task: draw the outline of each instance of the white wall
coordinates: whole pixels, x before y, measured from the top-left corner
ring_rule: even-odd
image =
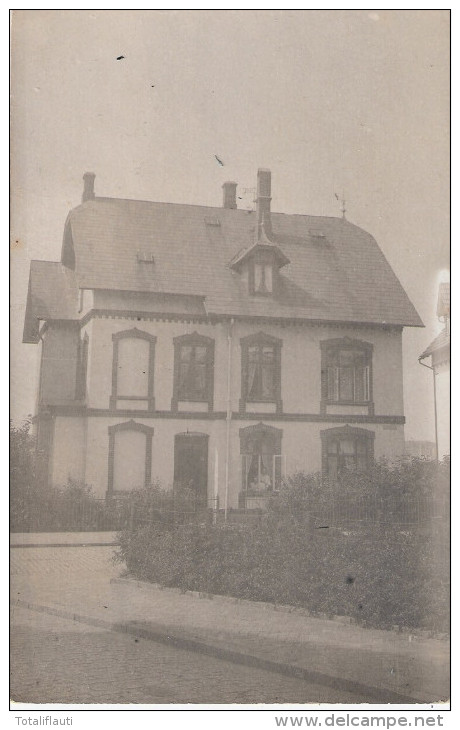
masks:
[[[259,331],[280,338],[283,342],[281,354],[281,391],[284,413],[319,413],[321,394],[321,358],[320,341],[346,336],[366,341],[373,345],[373,383],[375,415],[403,415],[402,356],[402,342],[401,333],[397,331],[383,331],[372,328],[355,328],[349,327],[257,325],[238,321],[233,328],[232,345],[232,380],[231,384],[232,410],[238,411],[241,392],[241,353],[240,338]],[[111,392],[113,346],[112,334],[135,327],[156,336],[154,391],[156,410],[170,410],[173,391],[174,337],[195,332],[213,338],[215,342],[214,399],[214,411],[226,411],[227,371],[227,324],[203,324],[172,322],[139,321],[127,319],[94,319],[91,324],[88,376],[89,390],[88,406],[95,408],[108,408]],[[350,414],[357,412],[351,407]]]
[[[436,379],[437,424],[438,450],[439,460],[450,453],[450,366],[447,364],[437,368]]]
[[[224,419],[216,421],[202,419],[134,418],[135,422],[154,427],[152,443],[152,481],[159,481],[165,490],[172,487],[174,476],[174,439],[177,434],[190,431],[209,435],[208,466],[208,498],[212,499],[214,488],[216,451],[218,464],[218,486],[221,507],[224,503],[225,492],[226,424]],[[297,471],[316,472],[321,470],[321,430],[338,425],[333,423],[271,422],[266,419],[265,424],[282,429],[282,451],[288,474]],[[107,489],[108,471],[108,448],[109,440],[108,427],[129,420],[125,417],[95,417],[88,421],[88,450],[86,462],[86,482],[92,485],[98,496],[104,497]],[[383,457],[393,458],[404,454],[404,431],[402,425],[372,424],[359,425],[375,433],[375,459]],[[258,420],[233,420],[231,424],[230,445],[230,455],[229,506],[238,507],[238,494],[242,486],[239,429],[261,422]],[[135,448],[124,451],[123,461],[125,465],[122,471],[114,473],[123,473],[126,483],[134,486],[134,481],[142,480],[138,473],[140,453]],[[127,487],[115,486],[114,489]]]
[[[74,417],[55,417],[54,432],[52,446],[52,457],[51,480],[54,485],[65,485],[69,478],[79,481],[85,481],[86,437],[86,419]]]
[[[225,498],[226,423],[222,416],[226,412],[228,354],[227,347],[228,324],[168,322],[114,318],[98,318],[90,321],[85,329],[89,337],[87,388],[88,392],[87,406],[99,412],[88,418],[86,442],[84,420],[59,418],[56,423],[54,477],[63,478],[67,473],[78,474],[83,470],[86,483],[92,484],[98,496],[105,497],[108,480],[108,427],[125,422],[131,417],[109,411],[112,384],[113,334],[136,327],[156,337],[154,393],[156,410],[170,413],[173,391],[174,337],[195,332],[215,339],[214,410],[222,417],[211,419],[201,417],[198,412],[194,418],[169,417],[165,415],[135,416],[134,421],[154,428],[152,456],[152,480],[158,480],[166,489],[172,485],[174,476],[174,436],[189,431],[209,435],[208,494],[212,496],[214,489],[216,453],[218,457],[218,487],[221,507]],[[373,344],[373,386],[376,416],[403,416],[401,332],[369,328],[259,324],[236,322],[233,328],[232,347],[231,407],[234,414],[238,413],[241,390],[241,338],[259,331],[283,340],[281,359],[283,409],[286,414],[319,414],[321,394],[321,341],[348,336]],[[321,469],[321,430],[345,424],[344,420],[308,422],[258,416],[242,419],[235,415],[231,425],[229,506],[238,507],[238,494],[241,488],[241,463],[239,429],[262,421],[283,430],[282,452],[286,459],[287,473],[299,470],[315,472]],[[401,424],[354,424],[375,432],[375,456],[392,458],[404,454],[404,430]],[[120,484],[142,480],[139,463],[140,441],[130,448],[127,435],[123,459],[115,464],[115,489],[122,488]],[[351,406],[347,412],[351,415],[355,412]]]

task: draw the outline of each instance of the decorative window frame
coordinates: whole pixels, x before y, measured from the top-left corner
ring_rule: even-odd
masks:
[[[327,406],[364,406],[368,408],[368,415],[374,415],[373,386],[373,346],[371,343],[356,339],[345,337],[343,338],[337,338],[320,341],[321,353],[321,390],[320,413],[324,416],[327,412]],[[328,377],[327,370],[328,366],[327,361],[332,351],[348,350],[361,350],[366,355],[367,366],[369,369],[369,399],[364,401],[348,400],[333,400],[328,397]]]
[[[240,428],[239,430],[240,446],[240,453],[242,460],[241,487],[239,497],[239,505],[247,509],[247,505],[246,499],[251,496],[244,484],[245,478],[245,466],[242,458],[257,455],[252,444],[261,437],[265,439],[274,460],[277,457],[282,457],[282,446],[283,430],[260,422],[258,424]],[[276,479],[275,475],[276,467],[275,461],[272,466],[272,471],[270,475],[272,479],[272,488],[276,490]],[[280,460],[279,465],[279,479],[281,480],[285,471],[283,464]],[[259,495],[263,497],[267,495]]]
[[[367,429],[345,425],[347,426],[334,427],[320,431],[322,450],[322,475],[328,477],[328,447],[330,442],[344,440],[359,440],[366,443],[366,453],[367,467],[368,469],[374,460],[374,452],[375,432]]]
[[[255,334],[246,336],[240,339],[241,353],[241,396],[239,406],[240,413],[246,413],[246,403],[276,403],[276,413],[281,414],[283,410],[281,394],[281,352],[283,343],[282,339],[267,334],[263,332],[259,332]],[[275,388],[274,397],[248,398],[248,391],[249,355],[249,348],[255,346],[269,346],[274,348],[275,357],[274,364]]]
[[[112,373],[112,392],[110,398],[110,409],[117,409],[117,402],[122,400],[131,401],[147,402],[148,407],[146,412],[150,412],[155,410],[154,386],[154,370],[156,337],[144,331],[133,328],[112,334],[113,346]],[[146,396],[122,396],[118,395],[117,390],[119,351],[119,343],[121,339],[142,339],[149,342],[149,354],[148,387]]]
[[[213,338],[195,332],[188,334],[180,335],[173,338],[174,352],[173,396],[171,402],[171,410],[176,413],[178,412],[178,402],[203,403],[208,403],[208,412],[212,412],[214,403],[214,364],[215,342]],[[182,346],[191,346],[206,347],[206,394],[204,398],[185,398],[179,396],[179,390],[180,354]]]
[[[263,436],[271,439],[273,447],[273,453],[276,455],[281,453],[281,447],[283,434],[283,430],[263,423],[264,422],[259,422],[258,424],[240,428],[239,430],[240,446],[240,454],[244,454],[248,453],[249,445],[255,436]]]
[[[114,476],[115,444],[116,433],[126,431],[137,431],[145,434],[146,439],[145,462],[145,486],[151,483],[152,459],[152,445],[154,428],[138,423],[132,419],[129,421],[113,425],[108,427],[109,440],[108,459],[108,477],[107,498],[109,499],[117,495],[117,492],[113,490]]]

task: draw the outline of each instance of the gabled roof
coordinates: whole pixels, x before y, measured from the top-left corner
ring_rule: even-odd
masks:
[[[241,269],[241,265],[251,257],[259,252],[270,252],[274,258],[279,269],[280,268],[290,263],[290,261],[280,248],[273,241],[269,240],[265,231],[264,225],[262,222],[258,235],[258,239],[252,245],[238,253],[237,254],[230,263],[230,267],[237,271]]]
[[[76,304],[72,303],[76,287],[83,288],[201,296],[208,315],[263,317],[317,321],[423,326],[418,315],[373,237],[345,219],[270,213],[270,244],[278,251],[283,267],[280,271],[278,293],[273,297],[251,296],[241,274],[231,268],[231,263],[248,253],[257,239],[257,213],[243,210],[105,198],[94,198],[71,210],[66,223],[62,252],[62,264],[44,264],[40,272],[33,266],[33,292],[50,290],[46,280],[51,276],[50,265],[55,267],[53,275],[62,291],[62,297],[50,292],[43,300],[41,310],[60,318],[74,316]],[[39,295],[32,293],[34,303]]]
[[[430,344],[425,350],[419,358],[419,360],[423,359],[439,351],[444,348],[450,348],[450,332],[446,327]]]
[[[40,320],[74,320],[78,318],[77,306],[78,300],[78,289],[74,272],[64,266],[60,262],[38,261],[31,261],[28,295],[23,336],[23,343],[35,343],[38,339],[39,326]]]

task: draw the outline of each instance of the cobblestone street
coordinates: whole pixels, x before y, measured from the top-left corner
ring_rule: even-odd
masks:
[[[347,621],[314,617],[287,607],[165,588],[123,577],[125,566],[114,562],[113,534],[94,533],[78,537],[75,533],[65,538],[58,534],[17,536],[11,552],[12,654],[12,697],[22,701],[65,702],[253,704],[367,702],[402,703],[447,701],[449,689],[449,645],[446,640],[419,635],[365,628]]]
[[[11,688],[12,700],[35,703],[98,703],[147,704],[262,703],[353,702],[357,699],[349,693],[330,690],[276,674],[242,666],[178,649],[140,638],[115,633],[16,607],[15,612],[12,641]]]
[[[13,605],[12,622],[11,698],[19,702],[58,703],[225,704],[351,702],[367,701],[353,693],[242,665],[169,646],[146,639],[119,633]],[[120,575],[123,567],[112,563],[113,547],[53,548],[12,549],[12,599],[32,599],[44,605],[84,608],[88,610],[106,610],[111,578]]]

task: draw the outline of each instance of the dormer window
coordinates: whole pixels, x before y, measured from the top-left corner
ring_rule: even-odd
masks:
[[[262,263],[254,262],[254,293],[261,294],[269,294],[273,293],[273,263]]]
[[[242,275],[242,279],[247,282],[249,295],[275,296],[279,293],[280,281],[280,269],[291,262],[277,244],[269,240],[262,225],[260,229],[258,240],[248,248],[241,251],[237,254],[230,264],[232,269]]]

